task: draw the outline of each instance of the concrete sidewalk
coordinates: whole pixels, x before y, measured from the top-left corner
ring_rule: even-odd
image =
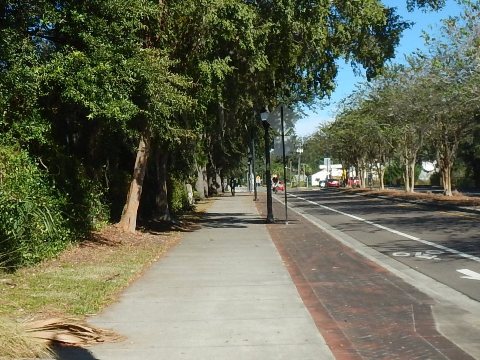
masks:
[[[179,245],[152,266],[150,270],[123,293],[119,302],[100,315],[89,320],[94,325],[114,330],[127,337],[124,342],[99,345],[89,349],[89,357],[76,357],[80,359],[130,359],[154,360],[163,359],[222,359],[276,359],[302,360],[334,358],[304,305],[266,229],[264,221],[257,212],[251,195],[239,194],[235,197],[227,196],[215,199],[202,222],[202,228],[186,235]]]

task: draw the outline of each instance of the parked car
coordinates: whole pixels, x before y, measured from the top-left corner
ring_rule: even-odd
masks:
[[[326,184],[326,186],[327,188],[332,187],[338,187],[336,188],[340,187],[340,183],[339,180],[333,179],[327,179]]]

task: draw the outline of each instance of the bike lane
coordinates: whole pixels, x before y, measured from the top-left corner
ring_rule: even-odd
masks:
[[[330,347],[336,358],[341,360],[360,359],[471,359],[474,358],[437,331],[432,309],[435,301],[401,279],[342,244],[310,222],[290,210],[288,225],[283,224],[281,217],[275,224],[268,225],[268,230],[290,273],[305,304],[311,313],[318,328]],[[274,214],[283,214],[283,205],[274,201]],[[265,206],[262,200],[257,203],[258,210],[264,215]]]

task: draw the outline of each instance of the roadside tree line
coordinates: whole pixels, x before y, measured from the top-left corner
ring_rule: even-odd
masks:
[[[480,93],[480,53],[478,49],[480,41],[480,9],[477,3],[469,2],[462,16],[443,20],[439,38],[424,36],[428,50],[410,55],[406,65],[391,65],[381,76],[359,88],[341,104],[340,110],[334,121],[320,131],[320,135],[326,142],[326,147],[347,167],[355,167],[362,180],[366,179],[366,173],[375,170],[379,176],[380,187],[384,188],[385,169],[392,164],[400,164],[403,169],[403,180],[406,192],[413,192],[415,187],[416,165],[421,161],[435,161],[446,195],[452,196],[452,171],[460,155],[469,164],[479,163],[480,159],[478,133],[479,129]],[[478,166],[470,168],[478,179]]]
[[[224,179],[240,170],[251,136],[262,130],[255,116],[266,106],[272,108],[281,102],[292,106],[310,103],[329,94],[333,89],[337,69],[335,60],[342,56],[365,68],[371,78],[393,54],[401,32],[409,25],[378,0],[355,2],[336,1],[196,0],[81,0],[6,0],[0,7],[0,251],[8,265],[33,263],[58,252],[71,240],[80,238],[103,223],[113,221],[126,231],[135,231],[139,213],[143,219],[167,220],[189,206],[184,184],[193,184],[199,198],[218,192]],[[407,0],[409,6],[436,9],[444,5],[442,0]]]

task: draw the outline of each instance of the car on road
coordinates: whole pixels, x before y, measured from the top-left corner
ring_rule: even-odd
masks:
[[[326,185],[327,188],[332,187],[338,187],[336,188],[340,187],[340,181],[336,179],[328,179],[327,178]]]

